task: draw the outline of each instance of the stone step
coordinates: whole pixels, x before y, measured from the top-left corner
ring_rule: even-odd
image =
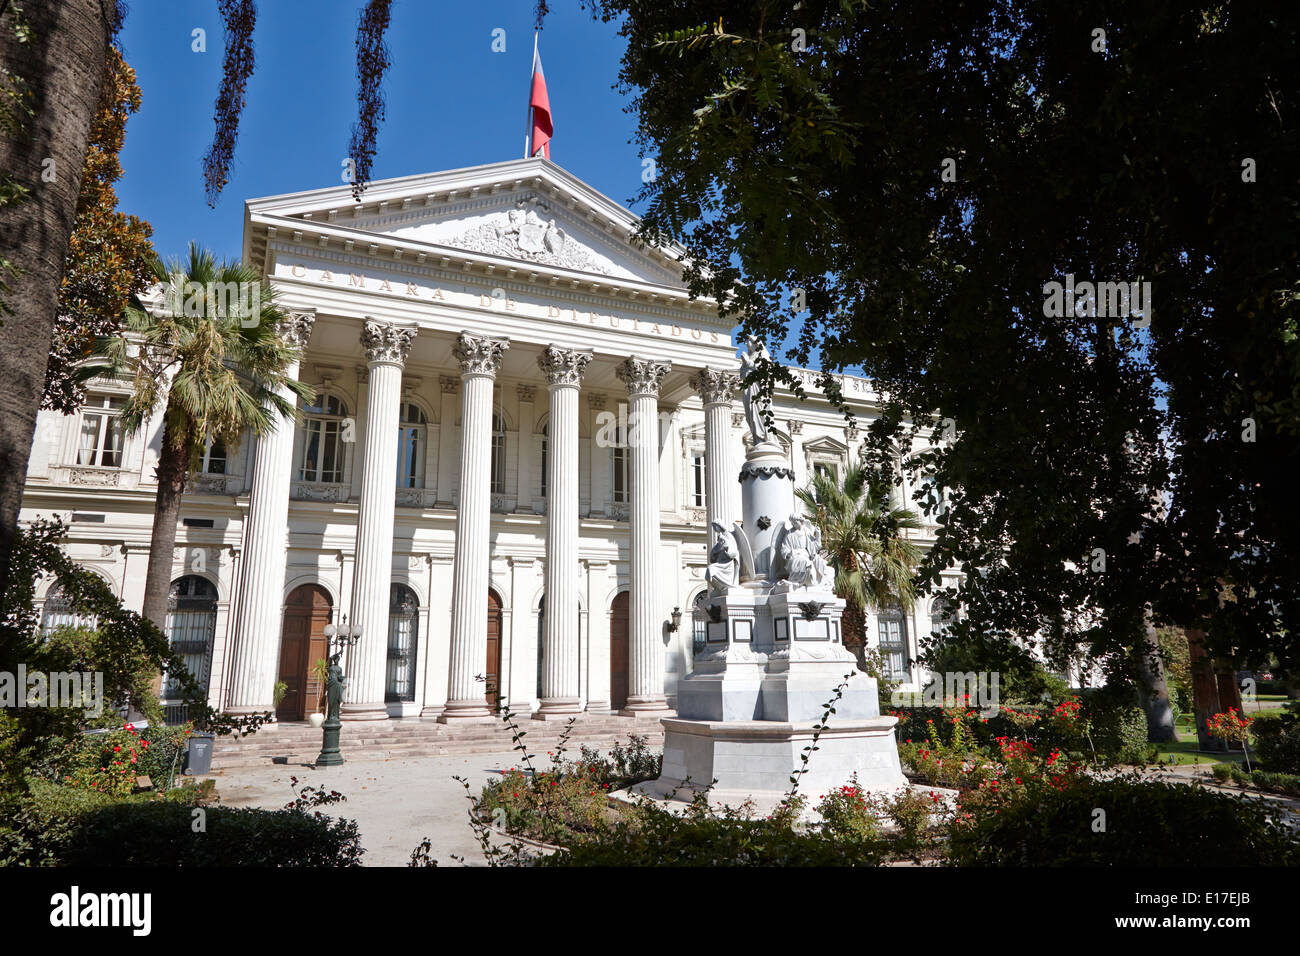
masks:
[[[510,752],[516,746],[511,729],[503,723],[463,724],[446,725],[428,719],[406,719],[345,724],[340,745],[347,757],[371,759],[415,758],[436,755]],[[252,736],[237,739],[223,738],[214,743],[213,767],[216,771],[269,764],[274,761],[311,762],[319,752],[322,731],[304,723],[270,725]],[[583,745],[604,748],[626,742],[631,734],[643,735],[654,747],[662,744],[663,730],[658,718],[632,718],[613,715],[591,715],[580,717],[569,732],[567,754],[575,758]],[[565,732],[565,722],[520,719],[518,729],[524,733],[523,742],[534,757],[544,761],[547,752],[556,748]]]

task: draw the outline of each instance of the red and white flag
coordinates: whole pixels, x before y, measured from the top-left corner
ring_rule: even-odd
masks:
[[[535,39],[530,98],[530,106],[532,118],[530,148],[532,156],[543,155],[550,160],[549,143],[552,137],[553,127],[546,84],[541,62]]]

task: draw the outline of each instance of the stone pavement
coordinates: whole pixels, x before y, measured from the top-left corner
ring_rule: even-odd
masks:
[[[450,854],[462,855],[469,865],[484,865],[483,854],[468,824],[468,803],[463,786],[451,778],[454,773],[469,779],[474,796],[493,773],[519,764],[518,752],[477,755],[459,754],[402,759],[355,759],[340,767],[315,768],[299,764],[230,768],[213,774],[222,805],[279,809],[296,796],[289,778],[298,777],[298,786],[321,786],[341,792],[347,801],[319,808],[325,814],[357,820],[365,853],[361,861],[368,866],[406,866],[412,852],[426,835],[432,842],[431,856],[442,866],[459,866]],[[548,760],[544,755],[536,765],[540,768]]]

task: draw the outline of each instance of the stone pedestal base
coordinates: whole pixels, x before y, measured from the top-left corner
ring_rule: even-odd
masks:
[[[459,702],[447,702],[437,720],[441,723],[467,723],[471,722],[486,723],[491,722],[497,719],[489,709],[485,701],[461,701]]]
[[[353,704],[343,703],[341,707],[340,719],[346,722],[355,721],[386,720],[390,717],[387,707],[384,703],[361,704]]]
[[[656,798],[687,802],[716,779],[709,796],[711,804],[737,806],[751,798],[760,812],[769,812],[791,788],[790,778],[802,765],[802,753],[813,742],[814,722],[744,721],[701,721],[672,718],[660,721],[665,729],[664,760],[660,778],[632,787],[632,791]],[[885,716],[864,719],[832,720],[820,735],[799,783],[799,792],[816,804],[819,796],[845,784],[856,774],[858,785],[869,792],[893,791],[908,785],[899,763],[894,730],[897,718]]]

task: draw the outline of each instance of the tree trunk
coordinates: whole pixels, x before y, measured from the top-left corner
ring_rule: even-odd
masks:
[[[865,669],[865,615],[861,606],[855,601],[851,599],[846,599],[846,605],[841,619],[842,641],[845,648],[856,656],[859,669]]]
[[[1211,659],[1204,646],[1204,631],[1198,628],[1188,628],[1186,632],[1188,637],[1190,666],[1193,683],[1194,709],[1198,739],[1198,750],[1210,752],[1227,752],[1228,746],[1225,740],[1211,736],[1208,731],[1208,719],[1215,714],[1225,711],[1226,707],[1220,706],[1220,684]]]
[[[74,224],[91,124],[99,102],[112,26],[104,18],[114,5],[96,0],[44,0],[21,5],[22,16],[30,28],[31,41],[22,45],[15,37],[16,2],[5,4],[0,19],[0,64],[10,77],[26,84],[33,116],[20,116],[25,133],[0,136],[0,172],[30,191],[26,196],[0,205],[0,260],[9,260],[17,275],[0,271],[0,280],[9,285],[0,295],[10,312],[0,315],[0,469],[0,590],[7,588],[10,559],[37,414],[40,407],[67,248]]]
[[[1145,641],[1138,654],[1138,668],[1141,681],[1141,703],[1147,719],[1148,743],[1177,742],[1177,737],[1157,631],[1152,623],[1149,607],[1144,617]]]
[[[174,564],[174,552],[180,508],[189,466],[189,443],[186,436],[174,434],[171,425],[167,424],[164,430],[157,472],[158,483],[142,614],[165,632],[168,600]]]

